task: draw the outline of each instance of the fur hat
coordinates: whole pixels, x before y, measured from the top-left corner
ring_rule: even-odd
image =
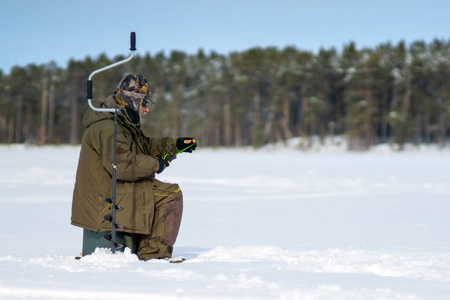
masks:
[[[114,97],[117,104],[121,107],[125,109],[134,124],[140,124],[140,118],[139,113],[140,105],[148,106],[150,104],[155,105],[155,102],[152,100],[150,87],[146,79],[140,75],[128,74],[121,79],[114,93]]]

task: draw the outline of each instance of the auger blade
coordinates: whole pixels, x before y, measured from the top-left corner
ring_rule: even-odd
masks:
[[[116,210],[116,212],[123,210],[123,207],[116,205],[114,205]],[[113,205],[113,202],[111,198],[106,198],[105,201],[110,204]]]
[[[107,221],[112,222],[113,218],[112,214],[108,214],[104,216],[104,219]]]
[[[112,234],[111,232],[107,232],[106,234],[105,232],[104,238],[109,241],[113,240],[112,239]],[[123,245],[118,243],[114,242],[114,247],[115,249],[119,249],[123,248]]]

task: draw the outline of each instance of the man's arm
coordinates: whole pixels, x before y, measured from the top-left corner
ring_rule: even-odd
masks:
[[[144,142],[145,140],[145,146],[149,152],[152,156],[158,156],[162,157],[167,154],[174,154],[178,152],[179,151],[176,144],[177,140],[177,138],[171,137],[157,138],[153,138],[145,137]]]
[[[117,180],[132,181],[147,178],[159,170],[160,166],[158,159],[151,156],[137,153],[137,147],[131,139],[131,135],[128,135],[130,139],[127,139],[120,128],[118,128],[117,139],[117,154],[116,158],[117,162]],[[103,146],[102,161],[104,168],[112,175],[113,165],[113,128],[108,128],[103,130],[101,137]]]

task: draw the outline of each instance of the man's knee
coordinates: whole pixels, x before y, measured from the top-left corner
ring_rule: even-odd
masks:
[[[165,227],[164,238],[164,243],[170,246],[174,245],[177,237],[181,223],[183,208],[183,196],[181,191],[179,191],[171,202],[169,202],[167,210],[167,214]]]

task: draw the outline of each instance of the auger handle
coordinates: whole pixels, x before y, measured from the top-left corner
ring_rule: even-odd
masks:
[[[135,51],[137,50],[136,47],[136,37],[135,32],[131,32],[130,41],[130,46],[131,44],[130,49],[131,51]]]
[[[93,72],[89,75],[87,83],[87,95],[88,103],[91,109],[95,111],[102,112],[114,112],[116,108],[96,108],[92,103],[92,80],[94,76],[95,75],[99,73],[110,69],[116,67],[129,61],[133,58],[134,55],[136,40],[135,32],[131,32],[130,40],[131,48],[130,46],[131,53],[129,57],[123,60],[104,67]]]

